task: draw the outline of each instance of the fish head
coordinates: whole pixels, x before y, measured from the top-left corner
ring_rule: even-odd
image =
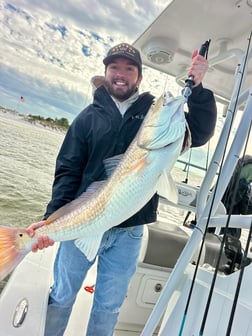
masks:
[[[144,120],[138,133],[137,139],[137,143],[139,147],[151,150],[159,149],[165,147],[174,142],[180,138],[185,135],[186,123],[184,109],[185,98],[181,96],[177,97],[169,97],[162,95],[153,103],[148,112]]]

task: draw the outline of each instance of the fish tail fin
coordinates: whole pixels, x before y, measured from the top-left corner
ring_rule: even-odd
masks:
[[[18,229],[11,227],[0,226],[0,280],[4,279],[21,261],[29,251],[26,249],[24,244],[22,244],[22,238],[28,235],[24,229]]]

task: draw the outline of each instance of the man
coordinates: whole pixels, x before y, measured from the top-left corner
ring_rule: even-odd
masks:
[[[148,93],[139,94],[139,89],[142,79],[142,63],[139,51],[127,43],[122,43],[110,49],[103,61],[105,68],[105,82],[99,81],[99,86],[94,93],[94,102],[78,115],[69,128],[57,158],[55,176],[51,200],[47,207],[45,219],[57,209],[83,193],[92,182],[105,179],[103,160],[125,152],[138,130],[153,101],[154,97]],[[91,336],[112,336],[118,317],[119,311],[127,292],[128,285],[136,269],[144,224],[154,222],[156,218],[156,211],[159,197],[155,195],[139,212],[121,224],[105,232],[97,255],[98,259],[97,279],[94,296],[94,300],[86,335]],[[45,336],[51,336],[63,335],[77,294],[88,271],[95,259],[90,263],[83,253],[75,246],[73,241],[68,241],[60,244],[54,267],[54,283],[49,300]],[[189,112],[185,115],[192,134],[192,146],[200,146],[206,143],[213,134],[216,121],[216,106],[212,92],[203,88],[201,82],[208,67],[207,61],[195,51],[188,75],[193,75],[195,84],[188,102]],[[49,246],[54,242],[47,237],[41,237],[33,247],[33,251]],[[32,236],[36,227],[31,226],[29,231]]]

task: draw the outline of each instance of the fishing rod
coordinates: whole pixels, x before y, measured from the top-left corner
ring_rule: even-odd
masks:
[[[227,329],[226,336],[228,336],[230,335],[234,319],[235,312],[237,305],[239,295],[243,277],[245,268],[246,265],[247,267],[248,261],[248,257],[247,257],[249,249],[250,243],[252,236],[252,220],[251,223],[245,249],[244,254],[242,260],[237,286],[233,302],[232,309],[230,315],[229,321]]]
[[[183,318],[181,324],[179,335],[181,336],[184,328],[185,322],[188,312],[189,304],[191,300],[192,294],[193,289],[196,278],[196,273],[197,275],[200,260],[203,249],[203,246],[205,239],[209,223],[211,214],[213,209],[213,205],[214,201],[219,180],[220,174],[219,176],[212,197],[212,201],[210,204],[210,209],[209,209],[207,221],[204,232],[198,258],[196,265],[195,270],[193,277],[191,286],[189,292],[185,310]],[[202,336],[204,331],[206,320],[212,297],[214,287],[221,258],[221,253],[224,247],[224,236],[220,248],[220,253],[218,257],[217,263],[214,274],[205,310],[199,334],[199,336]],[[243,70],[242,77],[239,84],[236,101],[235,102],[235,110],[237,105],[238,97],[240,91],[243,78],[244,69]],[[226,148],[226,144],[220,167],[220,173],[222,169],[223,160]],[[244,68],[247,61],[247,57],[249,48],[249,44],[248,46],[244,64]],[[229,223],[230,217],[227,220],[227,226]],[[230,135],[230,129],[228,133]],[[227,141],[229,137],[225,140]]]
[[[151,336],[154,331],[156,327],[160,317],[163,313],[166,305],[167,303],[167,293],[169,296],[169,291],[167,285],[168,284],[166,284],[152,312],[141,334],[141,336]],[[185,82],[185,87],[182,91],[182,94],[186,100],[187,100],[190,95],[192,92],[192,88],[194,84],[194,80],[193,76],[190,76]],[[200,46],[199,55],[203,56],[207,55],[210,42],[210,39]],[[173,273],[174,274],[177,267],[179,267],[177,263],[174,268]],[[170,276],[169,281],[173,281],[172,276]],[[176,283],[176,279],[174,285],[174,287]]]
[[[192,92],[192,88],[195,83],[194,80],[194,76],[190,75],[185,81],[185,86],[183,90],[182,89],[182,94],[188,101],[188,99]],[[206,58],[207,60],[209,46],[211,41],[210,39],[204,43],[202,44],[198,53],[200,55]]]
[[[195,83],[194,80],[194,76],[192,75],[185,80],[185,86],[183,90],[182,91],[182,95],[185,97],[186,101],[187,101],[189,97],[192,93],[192,88]],[[210,39],[206,41],[202,44],[198,53],[200,55],[206,58],[207,60],[209,47],[211,41]],[[184,183],[187,183],[189,174],[190,165],[188,163],[187,168],[186,177]],[[190,163],[192,151],[192,149],[190,149],[189,159],[189,163]]]
[[[214,289],[218,273],[219,269],[220,271],[221,260],[226,240],[227,240],[228,230],[232,213],[232,211],[229,211],[226,223],[224,227],[224,231],[223,238],[222,238],[217,259],[213,276],[207,300],[203,317],[199,333],[199,336],[203,336],[204,331],[210,306],[214,291]],[[232,195],[231,210],[234,205],[235,201],[235,196],[238,190],[239,182],[237,179],[233,193]],[[234,315],[235,305],[237,304],[237,300],[235,304],[234,302],[233,305],[233,314],[231,312],[231,316],[232,315]],[[231,322],[232,317],[230,316],[229,323],[229,327],[231,331]],[[205,234],[203,240],[202,246],[203,245],[205,238]],[[208,225],[207,227],[206,225],[206,231],[204,232],[207,232]],[[231,334],[227,333],[226,336],[230,335]],[[237,298],[238,300],[238,291],[237,293]],[[242,278],[240,278],[240,284]]]
[[[202,239],[204,229],[206,224],[205,221],[205,217],[209,225],[210,217],[208,219],[209,209],[209,204],[212,211],[213,206],[217,207],[218,196],[221,197],[221,191],[217,197],[217,202],[215,197],[216,191],[215,187],[213,192],[209,197],[207,205],[203,201],[204,205],[198,224],[192,234],[173,269],[168,281],[164,287],[162,292],[141,334],[143,336],[147,336],[152,335],[160,319],[163,314],[172,295],[177,287],[182,275],[195,252],[196,248]],[[239,68],[243,68],[243,72],[239,70],[236,74],[237,78],[234,87],[226,120],[223,131],[218,143],[219,149],[217,147],[209,167],[214,169],[205,177],[204,182],[207,186],[209,182],[217,165],[220,160],[220,155],[223,159],[223,151],[226,147],[225,140],[228,134],[228,130],[230,125],[230,118],[233,114],[233,109],[234,101],[237,102],[243,76],[241,76],[245,70],[246,60],[242,54],[239,58]],[[229,152],[229,157],[222,170],[224,183],[220,183],[221,189],[226,188],[225,183],[227,183],[229,177],[232,172],[235,165],[235,160],[237,156],[237,152],[240,152],[244,144],[244,135],[245,137],[248,124],[251,120],[252,98],[248,96],[248,100],[243,114],[243,118],[237,130],[234,142],[235,146],[232,145]],[[168,335],[170,326],[169,321],[165,316],[161,327],[161,331],[160,335]],[[208,192],[207,195],[201,195],[203,199],[207,198]],[[205,193],[207,188],[203,188]]]
[[[250,227],[244,252],[242,258],[240,267],[240,271],[237,283],[237,285],[234,297],[228,325],[227,329],[226,336],[230,335],[234,319],[234,317],[238,301],[238,299],[242,282],[245,268],[245,266],[247,266],[249,261],[248,256],[249,248],[251,240],[252,234],[252,220],[250,226]],[[233,192],[232,198],[232,202],[234,206],[234,201],[236,193],[238,189],[239,184],[237,183],[240,181],[236,180],[237,190]],[[248,136],[247,141],[242,159],[244,160],[246,149],[248,146],[248,140],[250,132],[249,132]],[[250,131],[251,129],[252,123],[250,123]],[[232,205],[231,208],[232,210]]]
[[[215,269],[207,301],[205,309],[203,316],[202,322],[199,333],[199,336],[202,336],[204,331],[210,305],[212,299],[214,288],[216,281],[221,258],[221,254],[223,247],[224,249],[224,244],[226,232],[228,230],[225,230],[223,240],[221,244],[220,251]],[[250,48],[251,38],[252,31],[251,31],[245,56],[244,62],[244,66],[242,74],[240,83],[237,97],[236,101],[235,108],[237,108],[238,101],[238,97],[239,93],[240,93],[244,75],[245,66],[247,63],[248,56]],[[212,212],[211,212],[213,205],[219,182],[221,175],[223,160],[222,161],[220,171],[220,173],[217,180],[216,187],[214,190],[214,194],[212,199],[212,203],[210,209],[209,216],[209,220]],[[226,229],[229,225],[229,223],[231,215],[230,213],[227,218]],[[205,229],[205,234],[208,226],[208,222]],[[234,140],[233,145],[235,141],[236,140]],[[245,121],[245,118],[244,120],[241,121]],[[239,124],[242,125],[242,123]]]
[[[199,264],[201,256],[203,249],[203,244],[202,242],[201,246],[197,262],[196,263],[196,268],[193,276],[191,288],[190,288],[186,305],[181,325],[179,333],[179,336],[181,336],[183,331],[184,325],[186,318],[189,306],[195,281],[196,280],[197,268]],[[193,76],[191,76],[185,81],[186,83],[185,87],[182,92],[184,96],[188,98],[189,96],[192,92],[192,87],[194,84]],[[202,43],[200,50],[199,49],[199,54],[207,59],[209,47],[211,41],[210,39],[203,44]]]

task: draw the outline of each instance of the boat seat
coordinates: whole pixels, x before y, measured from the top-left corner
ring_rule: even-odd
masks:
[[[166,228],[164,230],[160,222],[155,223],[147,226],[148,230],[148,236],[144,242],[145,246],[141,253],[142,255],[141,262],[161,267],[173,268],[175,265],[179,257],[189,238],[189,236],[181,227],[174,225],[170,225],[164,224]],[[201,264],[209,264],[215,268],[221,242],[220,237],[209,232],[206,236],[204,252],[202,254]],[[225,264],[227,259],[223,253],[221,264]],[[197,262],[197,252],[191,262]]]
[[[220,249],[221,247],[221,243],[223,236],[219,236],[213,233],[208,233],[206,234],[205,243],[205,249],[204,264],[208,264],[214,267],[216,267]],[[223,251],[222,254],[220,262],[220,266],[222,266],[226,264],[228,260],[228,259]]]
[[[187,241],[189,237],[180,227],[174,225],[170,225],[169,229],[165,230],[158,227],[154,224],[155,225],[148,225],[148,239],[145,254],[143,261],[145,263],[163,267],[173,268]],[[155,223],[159,225],[159,222]]]

